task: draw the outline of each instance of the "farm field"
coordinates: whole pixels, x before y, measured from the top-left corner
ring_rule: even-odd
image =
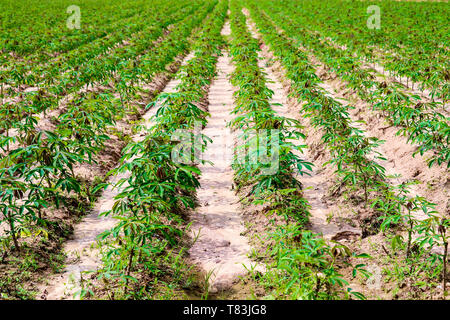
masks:
[[[450,4],[441,1],[251,0],[0,0],[0,300],[449,300],[450,285],[450,73]]]

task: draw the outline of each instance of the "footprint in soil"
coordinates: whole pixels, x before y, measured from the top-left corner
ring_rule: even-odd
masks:
[[[221,241],[217,243],[217,247],[226,247],[230,246],[231,242],[227,240],[222,240],[224,241]]]

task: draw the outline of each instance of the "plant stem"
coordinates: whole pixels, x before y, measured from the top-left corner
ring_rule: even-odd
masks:
[[[446,283],[447,265],[447,261],[448,247],[448,243],[445,239],[444,241],[444,247],[443,272],[443,298],[445,301],[446,297],[446,287],[447,281]]]
[[[133,247],[130,253],[129,261],[128,263],[126,275],[127,276],[125,286],[125,294],[129,293],[128,292],[128,285],[129,279],[128,277],[130,276],[132,263],[134,254],[134,247]]]
[[[408,259],[410,255],[410,248],[411,246],[412,236],[413,222],[410,215],[410,211],[408,210],[409,225],[410,227],[408,231],[408,244],[407,248],[406,257]]]
[[[19,252],[20,252],[20,247],[15,233],[14,222],[12,217],[11,212],[8,211],[8,218],[10,229],[11,234],[15,247],[16,251]]]

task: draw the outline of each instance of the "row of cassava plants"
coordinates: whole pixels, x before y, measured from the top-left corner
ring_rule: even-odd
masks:
[[[59,19],[56,15],[50,19],[58,21],[57,27],[61,32],[62,38],[57,37],[48,29],[44,28],[38,23],[34,23],[26,32],[20,33],[17,28],[7,31],[14,31],[14,36],[8,35],[4,39],[15,44],[10,47],[6,44],[2,48],[3,56],[2,65],[6,67],[2,71],[2,75],[11,71],[26,68],[30,71],[37,69],[44,70],[51,64],[58,63],[63,63],[68,59],[77,59],[81,60],[103,53],[103,48],[107,47],[111,48],[118,45],[124,40],[143,29],[151,20],[160,20],[185,7],[189,3],[182,1],[175,2],[159,1],[146,2],[141,0],[130,2],[126,1],[121,4],[113,2],[106,4],[102,2],[96,2],[103,7],[94,11],[88,7],[92,4],[85,3],[81,6],[83,13],[82,30],[70,30],[65,26],[66,19]],[[28,45],[36,41],[34,50],[28,55],[17,57],[21,50],[13,46]],[[42,75],[34,74],[17,80],[24,84],[32,83]],[[195,7],[212,1],[206,1],[189,2]],[[58,8],[58,14],[65,14],[65,8],[61,9],[58,5],[53,5],[52,9]],[[17,9],[14,13],[14,17],[21,17]],[[35,20],[40,22],[44,21],[40,13],[40,18]],[[28,18],[34,13],[26,11]],[[20,74],[28,75],[34,72],[23,73]],[[46,37],[53,38],[50,42]],[[45,30],[45,35],[39,33]],[[36,31],[30,29],[37,27]],[[52,12],[50,9],[45,12]],[[26,40],[20,39],[23,36]]]
[[[318,35],[310,32],[300,24],[292,21],[298,21],[299,14],[287,13],[286,8],[279,8],[275,11],[272,7],[266,11],[271,13],[275,23],[283,29],[287,36],[294,38],[303,46],[311,49],[315,56],[331,70],[347,82],[347,86],[356,92],[360,98],[372,104],[374,109],[381,112],[391,124],[401,128],[397,133],[408,137],[408,142],[419,145],[413,156],[418,153],[422,155],[430,150],[432,154],[427,160],[429,167],[435,163],[439,165],[443,163],[450,167],[450,133],[449,118],[437,111],[447,99],[442,103],[434,101],[424,102],[418,95],[408,94],[400,84],[376,80],[376,70],[364,68],[364,63],[349,51],[332,45]]]
[[[308,219],[309,204],[302,194],[301,183],[294,178],[295,170],[301,175],[307,174],[313,165],[295,154],[294,150],[301,151],[306,146],[294,144],[292,140],[297,140],[304,137],[300,130],[301,126],[297,120],[286,118],[276,114],[271,107],[270,101],[273,94],[266,86],[266,77],[258,65],[259,42],[253,38],[246,25],[246,17],[241,13],[242,6],[238,1],[231,1],[231,38],[230,51],[235,69],[231,76],[231,82],[238,88],[234,95],[236,106],[233,112],[236,116],[229,126],[241,132],[236,150],[235,168],[235,179],[239,189],[250,187],[248,202],[266,207],[265,211],[271,215],[278,215],[285,218],[285,224],[278,225],[270,234],[268,242],[273,243],[268,249],[266,260],[268,269],[258,281],[269,291],[269,297],[277,299],[332,299],[350,295],[360,298],[365,298],[362,294],[352,291],[339,272],[339,266],[352,255],[347,247],[335,241],[327,242],[320,236],[304,229]],[[251,153],[267,153],[265,145],[268,146],[269,159],[275,155],[279,157],[279,167],[276,173],[264,174],[267,164],[263,161],[250,161],[259,157]],[[279,137],[279,147],[271,145],[274,141],[262,133],[267,130]],[[355,275],[358,271],[365,272],[362,265],[357,265],[354,269]],[[248,154],[249,159],[242,164],[241,153]],[[251,146],[256,145],[256,149]]]
[[[416,3],[384,1],[374,4],[380,8],[381,17],[381,24],[379,29],[369,29],[367,25],[370,15],[367,11],[369,6],[363,3],[337,0],[331,0],[318,3],[314,1],[304,1],[296,2],[285,0],[271,3],[284,10],[286,14],[296,14],[295,25],[316,31],[335,42],[343,45],[360,57],[368,61],[380,63],[391,73],[399,77],[406,77],[414,82],[420,82],[420,89],[427,88],[431,89],[432,95],[448,101],[450,90],[448,67],[449,69],[447,25],[448,7],[445,3]],[[314,11],[314,15],[308,14]]]
[[[4,215],[4,219],[8,221],[10,235],[17,248],[16,234],[13,230],[15,225],[21,224],[20,220],[30,218],[34,221],[34,213],[41,217],[40,211],[48,205],[44,199],[50,196],[58,202],[57,195],[80,191],[80,186],[73,172],[73,167],[79,163],[92,163],[94,157],[103,147],[104,142],[107,138],[106,130],[114,125],[115,121],[124,116],[125,106],[122,96],[118,102],[113,93],[120,93],[121,87],[116,84],[108,90],[96,93],[80,93],[72,99],[56,121],[56,128],[52,130],[46,130],[36,127],[36,120],[33,118],[21,123],[17,137],[3,137],[1,144],[8,151],[2,159],[3,195],[10,197],[4,204],[9,213]],[[136,70],[134,62],[127,64],[122,67],[123,76],[129,79],[134,77],[151,81],[155,75],[164,71],[167,65],[171,63],[178,55],[186,51],[188,44],[187,37],[194,27],[199,24],[207,13],[207,10],[199,11],[199,16],[195,19],[189,18],[190,23],[183,21],[179,24],[179,29],[172,32],[169,38],[159,43],[145,58],[140,68]],[[128,84],[128,90],[137,90],[137,83]],[[16,142],[14,149],[8,150],[11,141]],[[8,185],[15,186],[13,192],[8,189]],[[15,222],[12,216],[17,216],[19,220]],[[13,197],[14,193],[21,197]],[[127,101],[133,96],[129,95]]]
[[[338,184],[340,189],[347,185],[351,193],[362,192],[361,197],[366,206],[370,206],[374,211],[375,216],[379,215],[379,222],[372,220],[368,233],[383,231],[406,231],[406,237],[402,238],[402,232],[397,234],[396,240],[405,243],[405,250],[406,262],[417,267],[414,273],[416,278],[424,277],[424,269],[430,265],[443,271],[437,275],[443,283],[445,293],[446,268],[448,239],[448,219],[442,218],[434,210],[434,205],[421,197],[409,195],[409,185],[405,183],[397,186],[393,186],[386,182],[385,170],[375,160],[383,158],[373,150],[380,142],[373,138],[368,138],[358,129],[352,127],[350,118],[345,107],[328,95],[319,85],[321,81],[309,61],[307,54],[299,49],[293,40],[279,33],[271,22],[254,4],[249,5],[252,18],[256,23],[264,41],[270,48],[275,58],[280,61],[285,71],[285,77],[290,81],[291,95],[299,100],[302,104],[302,110],[311,120],[311,124],[322,131],[322,140],[329,149],[331,156],[329,163],[335,165],[337,174],[339,178]],[[415,248],[414,255],[426,260],[427,264],[417,264],[418,259],[411,259],[413,246]],[[431,249],[438,246],[443,246],[444,250],[443,254],[437,254]],[[418,211],[426,215],[427,219],[418,219]],[[414,239],[413,234],[419,235]]]
[[[144,55],[151,53],[151,48],[157,44],[156,40],[162,36],[164,40],[164,33],[169,31],[169,38],[176,36],[180,33],[193,28],[201,17],[212,10],[214,2],[203,3],[197,2],[191,6],[182,8],[178,11],[165,14],[163,10],[160,16],[153,17],[151,24],[146,24],[142,30],[134,34],[128,40],[128,45],[117,46],[108,51],[112,44],[107,42],[95,43],[100,50],[99,54],[91,56],[78,51],[75,55],[79,58],[58,61],[49,64],[42,67],[38,66],[31,72],[25,69],[15,70],[6,73],[9,77],[3,81],[9,82],[9,78],[16,84],[9,89],[20,86],[21,79],[28,76],[34,78],[39,77],[36,84],[38,86],[36,91],[24,92],[18,92],[18,99],[3,99],[2,111],[0,117],[0,128],[8,134],[8,129],[20,126],[20,119],[23,122],[32,121],[36,114],[43,112],[44,116],[49,109],[58,107],[62,98],[80,91],[81,89],[108,84],[112,81],[117,82],[117,86],[125,87],[124,82],[130,80],[120,76],[120,71],[131,63],[135,63],[135,68],[148,61]],[[186,27],[179,25],[180,21],[184,23]],[[85,60],[78,57],[87,56]],[[172,25],[178,23],[178,28]],[[89,51],[95,49],[90,46]]]
[[[145,1],[96,1],[88,0],[79,5],[81,17],[80,29],[70,29],[67,25],[70,15],[67,11],[68,7],[77,3],[66,1],[55,1],[51,3],[32,0],[20,3],[14,3],[7,1],[1,1],[2,12],[0,18],[2,25],[0,33],[0,41],[2,50],[0,58],[10,61],[20,62],[22,59],[37,58],[42,62],[49,57],[70,51],[72,49],[100,38],[108,36],[114,29],[114,23],[120,21],[137,16],[139,12],[153,6]],[[32,19],[34,24],[28,23]]]
[[[37,84],[37,82],[43,75],[37,73],[35,70],[45,70],[52,67],[53,62],[62,65],[66,60],[76,58],[81,60],[97,53],[102,53],[103,46],[98,45],[102,43],[108,44],[108,47],[112,47],[131,35],[141,30],[144,26],[144,22],[146,18],[153,18],[152,11],[156,9],[164,10],[162,3],[155,3],[141,8],[143,15],[141,16],[137,15],[137,8],[129,8],[121,12],[110,12],[110,17],[104,21],[107,25],[97,24],[97,30],[94,35],[87,33],[82,36],[83,40],[68,36],[65,42],[60,39],[60,44],[70,44],[66,50],[57,45],[51,47],[59,53],[55,55],[45,50],[45,44],[39,43],[39,52],[36,51],[29,55],[16,58],[11,55],[5,58],[2,64],[4,67],[1,72],[3,82],[7,85],[20,88],[20,85],[27,85],[32,86]],[[9,48],[4,48],[4,51],[17,53],[17,49]],[[84,21],[88,26],[92,23],[88,20]],[[127,24],[129,24],[128,28],[123,27]],[[113,19],[111,22],[109,18]]]
[[[111,211],[103,213],[114,217],[119,220],[115,227],[101,235],[104,267],[98,271],[100,283],[108,288],[108,295],[114,299],[140,299],[171,298],[189,279],[188,275],[189,268],[182,262],[186,244],[183,239],[186,226],[186,211],[196,206],[195,192],[199,185],[198,177],[201,173],[197,167],[193,157],[188,156],[202,152],[210,139],[202,134],[194,137],[201,143],[193,147],[199,148],[180,155],[185,161],[178,161],[172,157],[178,143],[172,139],[179,129],[192,131],[198,125],[205,126],[209,115],[203,104],[210,84],[216,73],[216,64],[224,42],[220,34],[224,22],[228,5],[227,1],[220,1],[209,18],[205,22],[192,47],[193,57],[182,67],[177,76],[181,81],[174,93],[161,93],[150,107],[155,108],[160,104],[150,128],[141,125],[137,127],[147,133],[143,140],[132,142],[126,147],[119,167],[110,174],[126,173],[127,177],[118,182],[115,187],[121,188]],[[80,292],[82,298],[91,295],[93,291],[91,286],[87,285]]]
[[[1,82],[3,86],[3,95],[11,97],[18,96],[26,86],[38,87],[45,78],[52,74],[52,69],[60,68],[61,73],[65,72],[66,62],[76,58],[79,65],[83,62],[100,54],[104,54],[107,50],[119,44],[125,37],[129,38],[132,34],[141,30],[144,26],[139,23],[136,17],[130,17],[123,21],[120,19],[112,25],[114,32],[107,34],[103,31],[101,32],[102,36],[86,43],[81,44],[72,48],[67,52],[59,52],[58,56],[54,57],[46,55],[43,58],[35,60],[36,56],[24,57],[17,61],[17,59],[5,59],[4,66],[0,73]],[[118,30],[123,22],[131,24],[131,27],[120,31]],[[144,9],[144,17],[153,18],[156,16],[146,16],[150,13]],[[152,9],[160,8],[164,8],[156,6]]]
[[[127,112],[137,112],[126,105],[121,105],[121,99],[115,97],[118,90],[114,86],[102,92],[79,93],[72,99],[54,122],[55,128],[51,130],[43,130],[34,126],[34,122],[24,124],[17,138],[18,146],[11,150],[2,158],[0,176],[1,186],[1,224],[4,230],[1,235],[3,256],[2,263],[8,263],[6,257],[19,254],[26,255],[29,250],[28,237],[39,238],[46,242],[48,236],[53,236],[49,229],[60,223],[44,213],[75,202],[80,204],[92,203],[99,187],[87,185],[76,176],[74,168],[82,163],[95,164],[99,152],[105,148],[104,144],[117,120],[122,119]],[[147,61],[137,70],[132,63],[124,67],[121,72],[146,79],[150,82],[159,74],[165,73],[167,68],[174,63],[175,58],[186,53],[190,39],[186,38],[196,25],[200,24],[207,11],[199,11],[200,17],[195,19],[190,23],[184,21],[171,33],[169,38],[161,42],[146,57]],[[134,89],[139,90],[139,82],[132,85]]]
[[[121,104],[128,107],[129,100],[133,98],[140,89],[140,85],[144,82],[151,82],[156,74],[163,72],[168,64],[179,54],[185,52],[189,41],[188,37],[194,28],[199,25],[202,20],[212,7],[197,11],[198,15],[194,17],[187,17],[174,26],[168,36],[161,41],[153,45],[151,50],[147,53],[134,60],[130,58],[121,60],[117,60],[119,67],[108,75],[103,75],[108,86],[91,93],[78,92],[73,95],[66,108],[60,112],[60,117],[68,120],[71,118],[67,115],[73,106],[73,101],[83,99],[87,96],[103,99],[112,99],[118,95],[120,99]],[[4,152],[9,152],[9,147],[17,142],[22,145],[27,139],[29,133],[37,130],[37,120],[34,114],[30,114],[22,121],[16,122],[17,135],[13,137],[7,135],[3,136],[0,144]],[[47,101],[46,104],[50,103],[56,101]],[[101,74],[100,70],[96,71]]]

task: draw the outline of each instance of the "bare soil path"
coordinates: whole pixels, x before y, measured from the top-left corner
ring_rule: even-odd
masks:
[[[105,217],[99,216],[103,212],[111,210],[114,203],[115,196],[120,193],[119,189],[113,187],[121,178],[127,178],[127,173],[112,176],[108,181],[109,185],[97,202],[93,211],[82,220],[75,228],[72,239],[67,242],[64,246],[64,250],[67,254],[66,265],[64,272],[53,276],[45,284],[40,287],[40,294],[36,297],[39,299],[73,299],[75,294],[80,290],[80,281],[83,271],[96,271],[101,264],[98,248],[96,246],[98,235],[114,226],[116,220],[112,216]],[[143,122],[147,128],[152,126],[151,118],[155,115],[160,105],[158,104],[143,115]],[[175,91],[175,87],[181,82],[177,79],[172,79],[167,85],[163,91],[167,93]],[[136,141],[142,140],[145,134],[139,134],[132,138]],[[184,61],[190,60],[190,54]]]
[[[358,97],[355,92],[347,89],[344,81],[340,79],[337,75],[327,70],[324,65],[318,58],[313,55],[311,51],[301,47],[302,50],[308,53],[308,57],[310,61],[316,68],[316,73],[323,82],[319,85],[327,91],[331,97],[345,105],[351,105],[356,108],[349,109],[350,116],[353,121],[352,125],[363,130],[367,136],[375,137],[386,142],[377,149],[388,160],[380,161],[381,165],[386,168],[386,174],[391,176],[400,174],[401,176],[397,178],[393,178],[389,180],[394,186],[407,181],[415,181],[419,184],[411,186],[411,196],[417,195],[426,197],[430,201],[437,204],[436,209],[442,214],[449,214],[450,204],[450,178],[449,173],[444,164],[439,166],[435,164],[432,168],[427,167],[426,159],[432,154],[429,152],[423,155],[418,154],[413,157],[412,155],[418,146],[407,143],[407,137],[397,135],[398,128],[387,123],[385,118],[377,111],[372,110],[372,106]],[[313,144],[312,140],[309,144]]]
[[[450,173],[446,167],[445,163],[440,165],[434,164],[431,168],[427,166],[426,159],[430,153],[423,155],[418,154],[413,156],[417,146],[407,142],[407,138],[397,134],[398,128],[389,125],[384,117],[378,112],[371,109],[370,103],[362,100],[355,94],[345,89],[345,83],[336,75],[324,71],[324,66],[313,56],[311,56],[312,61],[319,66],[317,73],[323,80],[321,87],[325,89],[334,99],[339,101],[344,105],[351,105],[355,108],[349,108],[349,114],[352,121],[352,126],[363,130],[366,136],[370,137],[374,137],[384,141],[377,150],[387,159],[376,161],[385,168],[387,176],[392,176],[388,181],[395,186],[405,182],[417,181],[417,185],[410,186],[412,196],[418,195],[425,197],[430,201],[436,204],[437,211],[444,215],[448,213],[450,202]],[[397,175],[401,176],[393,178]]]
[[[315,165],[309,175],[305,175],[301,176],[297,173],[297,179],[302,182],[304,196],[310,205],[310,226],[311,231],[322,234],[324,238],[338,240],[343,238],[358,237],[361,235],[361,230],[346,223],[337,224],[328,222],[328,216],[334,211],[339,210],[334,203],[327,203],[327,195],[332,182],[331,178],[333,174],[329,170],[325,170],[316,159],[311,148],[317,143],[317,135],[312,134],[312,130],[308,119],[302,117],[298,104],[292,99],[288,98],[289,89],[281,83],[282,73],[277,69],[271,60],[273,57],[268,47],[263,43],[259,64],[261,68],[266,74],[268,80],[267,87],[274,92],[271,103],[274,104],[272,108],[281,116],[299,120],[311,134],[307,136],[306,140],[297,141],[296,143],[302,145],[308,145],[302,154],[296,151],[297,155],[307,161],[311,162]],[[248,24],[254,37],[259,38],[256,27],[249,17],[249,22]],[[244,14],[248,17],[248,11],[244,10]]]
[[[200,235],[189,251],[192,262],[198,265],[206,274],[210,273],[209,284],[211,293],[229,289],[233,286],[240,276],[245,276],[249,267],[252,263],[247,256],[250,250],[247,238],[241,235],[245,230],[239,200],[233,189],[233,170],[231,166],[233,159],[234,134],[226,125],[234,118],[230,113],[233,108],[233,88],[228,78],[233,68],[227,52],[223,52],[223,56],[219,58],[217,66],[218,75],[211,85],[209,93],[209,111],[211,116],[203,133],[214,141],[208,145],[206,152],[203,155],[203,159],[214,163],[210,164],[198,165],[202,173],[200,180],[201,187],[197,192],[200,206],[192,216],[193,223],[191,230],[193,238]],[[229,24],[225,24],[222,34],[229,35]]]

